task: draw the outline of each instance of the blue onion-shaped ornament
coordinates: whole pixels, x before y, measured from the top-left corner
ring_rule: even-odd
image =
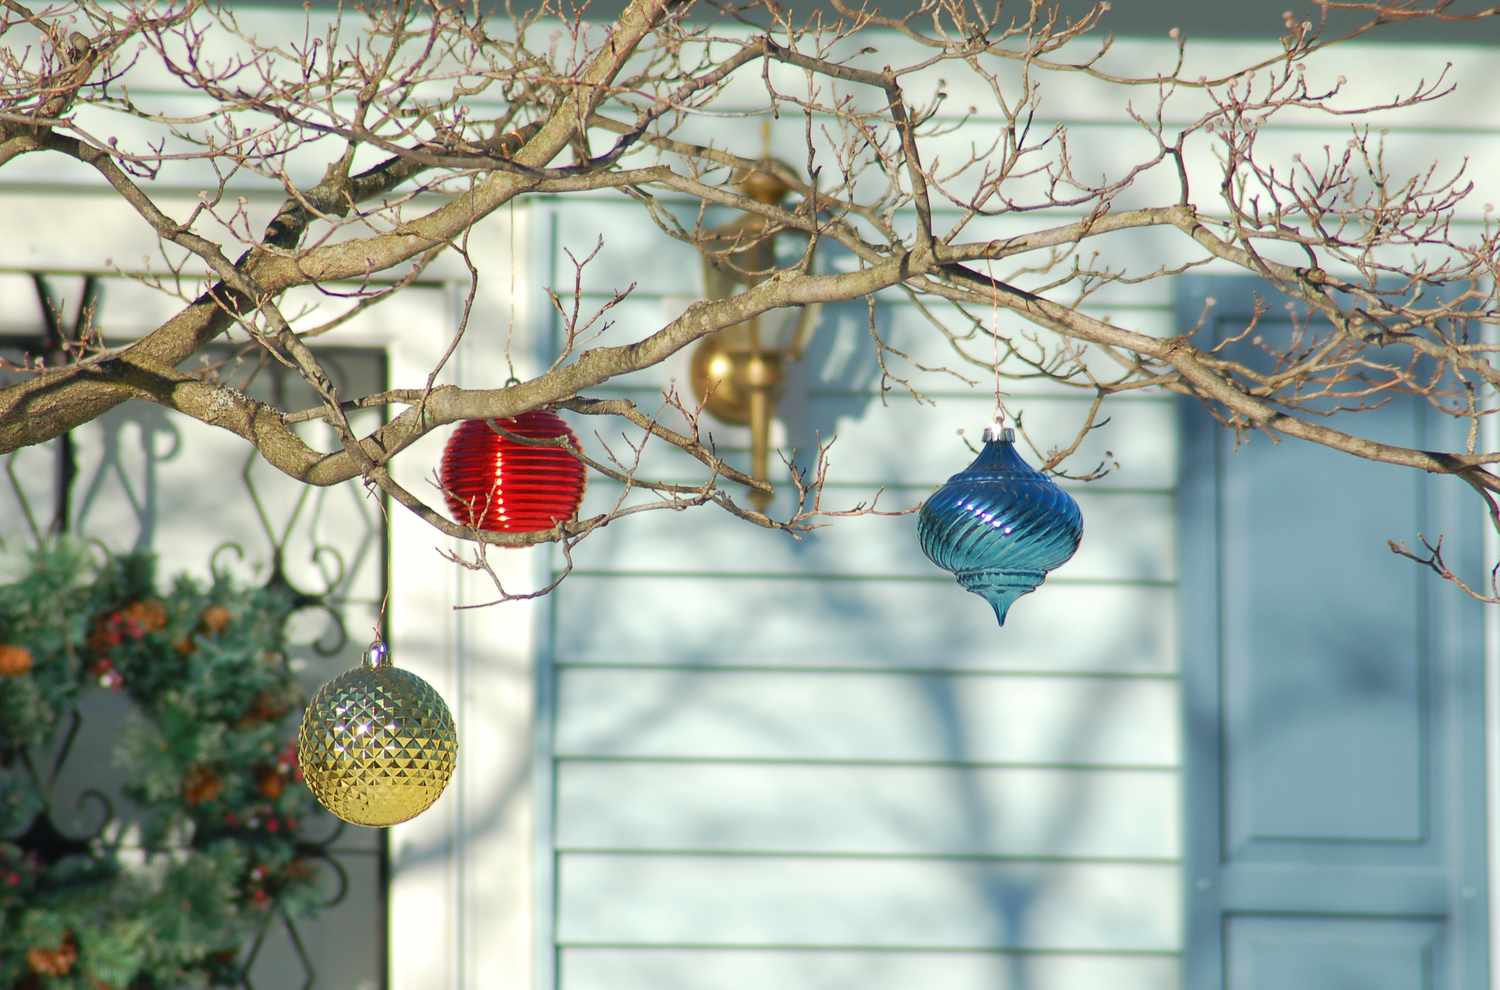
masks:
[[[962,587],[983,597],[990,603],[1001,626],[1015,599],[1039,587],[1048,572],[1068,561],[1081,543],[1082,517],[1076,502],[1064,490],[1024,461],[1015,449],[1013,429],[990,426],[984,431],[984,448],[969,467],[954,475],[921,506],[917,527],[921,549],[932,562],[953,573]]]

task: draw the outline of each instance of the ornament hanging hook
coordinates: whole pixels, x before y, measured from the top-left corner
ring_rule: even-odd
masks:
[[[993,345],[994,402],[992,421],[983,429],[983,438],[985,442],[1014,442],[1014,430],[1005,426],[1006,415],[1001,392],[1000,350],[998,320],[998,297],[996,292],[991,259],[986,258],[986,266],[991,298],[991,310],[990,329]]]
[[[389,584],[387,581],[382,591],[380,603],[372,624],[372,651],[377,644],[384,651],[384,626],[390,592]],[[366,491],[374,495],[376,504],[380,511],[383,531],[389,532],[390,520],[385,501],[380,492],[374,490],[373,484],[367,478]],[[367,650],[365,657],[368,666],[369,651]]]
[[[994,410],[991,424],[985,428],[985,441],[993,439],[1013,440],[1013,432],[1005,427],[1006,412],[1002,398],[1000,340],[998,321],[998,295],[996,291],[992,259],[986,258],[986,269],[991,299],[990,333],[992,338],[993,350],[992,367],[994,378]]]
[[[510,283],[508,297],[508,311],[505,348],[505,357],[508,373],[507,385],[518,382],[513,361],[512,351],[516,306],[516,245],[515,196],[508,203],[508,223]]]

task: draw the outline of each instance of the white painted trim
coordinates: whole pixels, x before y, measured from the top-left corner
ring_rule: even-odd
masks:
[[[458,774],[438,803],[423,816],[390,830],[388,962],[391,985],[416,990],[439,990],[461,986],[459,968],[463,959],[458,924],[463,859],[457,842],[465,800],[462,771],[469,756],[461,742]],[[408,513],[397,509],[390,517],[391,571],[390,583],[391,635],[396,660],[428,680],[450,704],[463,739],[465,731],[458,652],[458,632],[450,608],[458,593],[456,574],[437,555],[432,530]],[[402,384],[423,381],[444,348],[438,327],[415,327],[369,339],[356,332],[341,337],[341,342],[380,344],[387,349],[390,381]],[[391,462],[396,479],[425,498],[424,450],[433,446],[425,442]],[[450,314],[439,309],[438,319],[447,323]]]
[[[529,986],[534,962],[533,789],[534,662],[540,602],[519,602],[462,612],[455,607],[494,598],[488,579],[444,560],[439,550],[460,551],[458,541],[444,540],[407,512],[395,512],[392,519],[393,571],[391,592],[398,623],[416,623],[430,642],[431,679],[448,700],[460,732],[460,758],[449,791],[431,811],[393,832],[389,943],[391,985],[406,990],[439,990],[485,986],[499,980],[512,987]],[[505,212],[480,224],[469,237],[469,248],[482,269],[467,332],[441,379],[468,386],[494,386],[504,381],[504,330],[511,318],[509,302],[511,254]],[[448,343],[470,289],[467,279],[448,283],[444,324],[409,328],[391,343],[391,379],[409,386],[423,381]],[[442,504],[432,482],[449,431],[440,429],[392,462],[398,480],[431,504]],[[489,558],[508,588],[532,589],[545,569],[545,550],[500,551]],[[520,375],[528,374],[528,319],[518,294],[514,346]],[[517,244],[525,244],[525,210],[516,212]]]
[[[556,990],[558,980],[555,941],[556,904],[555,811],[553,752],[556,706],[553,662],[555,657],[553,602],[537,609],[534,622],[533,683],[534,718],[531,742],[531,777],[534,807],[532,844],[532,990]],[[518,236],[516,243],[525,244],[526,258],[547,260],[529,275],[539,284],[556,285],[557,244],[554,236],[555,210],[551,200],[542,197],[525,202],[524,240]],[[555,311],[537,299],[537,305],[525,314],[531,355],[539,371],[553,360]],[[552,546],[539,554],[542,575],[549,579],[560,554]]]
[[[1485,770],[1486,787],[1489,944],[1489,990],[1500,990],[1500,912],[1500,606],[1485,606],[1484,616]],[[1483,521],[1485,567],[1500,556],[1500,537],[1487,517]],[[1500,450],[1500,424],[1490,417],[1483,420],[1480,434],[1484,450]],[[1485,335],[1493,338],[1495,334],[1492,327]]]

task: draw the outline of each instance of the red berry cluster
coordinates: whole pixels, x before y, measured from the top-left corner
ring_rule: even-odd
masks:
[[[0,907],[25,902],[34,888],[43,869],[43,863],[35,852],[22,850],[19,846],[9,843],[0,843]]]
[[[77,946],[71,933],[67,933],[59,946],[37,946],[27,950],[27,963],[32,972],[38,976],[64,977],[70,973],[78,957]]]
[[[154,598],[131,603],[120,609],[100,617],[95,623],[87,644],[96,658],[89,671],[97,678],[100,685],[113,690],[121,690],[125,680],[117,670],[109,654],[116,647],[142,639],[149,634],[165,628],[169,619],[165,606]]]
[[[270,863],[258,862],[248,872],[244,894],[250,906],[258,910],[269,910],[282,887],[307,881],[312,876],[313,868],[309,861],[301,857],[296,857],[279,867]]]

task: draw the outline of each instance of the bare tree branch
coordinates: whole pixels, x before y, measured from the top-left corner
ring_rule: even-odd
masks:
[[[502,588],[486,548],[559,542],[570,570],[572,547],[603,526],[640,512],[713,506],[757,526],[800,534],[847,514],[884,514],[879,493],[851,508],[824,508],[830,437],[806,461],[784,457],[792,506],[777,518],[739,505],[739,490],[770,491],[703,438],[699,409],[667,387],[657,414],[630,400],[584,394],[663,363],[707,336],[787,306],[860,303],[874,381],[927,402],[986,378],[1068,389],[1083,400],[1073,437],[1039,453],[1047,470],[1083,481],[1102,476],[1111,460],[1072,464],[1122,393],[1165,392],[1195,398],[1228,429],[1292,436],[1353,456],[1463,479],[1500,530],[1500,452],[1484,450],[1484,420],[1500,412],[1500,224],[1474,201],[1486,178],[1443,148],[1423,162],[1393,152],[1378,123],[1386,115],[1468,97],[1445,65],[1404,84],[1317,78],[1330,48],[1413,20],[1495,22],[1500,7],[1456,15],[1447,2],[1320,0],[1318,21],[1273,21],[1264,51],[1200,74],[1181,35],[1162,47],[1160,71],[1118,71],[1104,2],[1069,20],[1055,5],[928,0],[913,14],[883,16],[833,0],[835,16],[803,17],[772,3],[745,5],[724,22],[688,21],[676,0],[635,0],[613,25],[592,25],[548,4],[502,25],[461,4],[394,4],[306,17],[276,44],[252,36],[230,9],[192,0],[166,11],[143,1],[58,0],[45,8],[0,0],[0,162],[67,160],[90,168],[99,192],[128,207],[162,258],[140,281],[175,298],[176,312],[139,338],[110,346],[98,332],[8,365],[16,380],[0,389],[0,453],[51,440],[128,400],[150,402],[235,434],[284,474],[311,486],[361,479],[440,532],[473,545],[454,561],[491,575],[502,600],[548,592]],[[599,285],[593,267],[612,232],[574,260],[570,285],[544,286],[562,331],[540,374],[499,388],[457,388],[446,369],[493,271],[470,242],[477,225],[517,199],[581,195],[630,203],[647,228],[719,259],[745,276],[743,292],[696,302],[648,327],[596,342],[636,297],[634,285]],[[391,461],[432,431],[463,419],[502,420],[544,406],[621,423],[595,432],[607,453],[572,452],[622,492],[611,509],[539,534],[492,534],[455,523],[392,478]],[[423,375],[368,394],[342,394],[319,351],[356,317],[436,269],[467,279],[461,315]],[[1248,318],[1211,340],[1212,300],[1194,325],[1150,332],[1103,304],[1117,294],[1200,270],[1257,275],[1264,295]],[[184,363],[230,335],[241,352],[291,369],[316,396],[305,408],[280,408],[245,395],[220,362],[189,372]],[[1361,414],[1400,397],[1455,421],[1464,440],[1435,451],[1363,436]],[[1107,156],[1042,102],[1056,82],[1123,95]],[[1291,118],[1345,135],[1287,154],[1266,137]],[[1440,537],[1395,550],[1486,602],[1443,563]],[[673,448],[693,477],[645,477],[640,469],[647,446]],[[885,328],[882,306],[903,295],[926,336],[912,341]],[[340,310],[315,323],[290,300],[311,286]],[[185,206],[162,179],[179,168],[202,179],[202,195]],[[242,190],[275,187],[276,211],[258,221]],[[356,432],[351,412],[391,406],[382,424]],[[803,245],[796,260],[762,249],[788,231]],[[320,446],[300,424],[326,423],[338,441]],[[732,237],[709,221],[727,210],[743,217]],[[1121,240],[1160,247],[1121,253]]]

